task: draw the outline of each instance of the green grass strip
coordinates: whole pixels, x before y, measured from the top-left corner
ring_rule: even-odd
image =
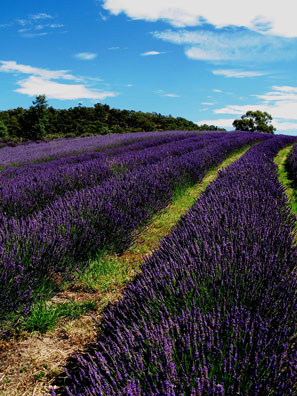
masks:
[[[22,329],[29,332],[36,331],[44,333],[56,327],[59,320],[64,318],[73,319],[77,319],[82,315],[91,311],[96,311],[96,304],[90,301],[80,303],[72,302],[74,301],[64,303],[47,305],[45,301],[41,301],[39,304],[34,307],[27,321],[23,324]]]
[[[292,186],[292,181],[288,178],[288,174],[286,170],[286,163],[288,156],[294,145],[292,144],[283,149],[279,151],[278,155],[275,157],[274,161],[278,168],[278,174],[279,180],[285,188],[285,192],[287,196],[289,205],[292,213],[296,216],[296,224],[295,229],[296,235],[294,241],[297,246],[297,191]]]
[[[297,192],[296,190],[292,188],[291,182],[288,178],[288,175],[285,166],[287,158],[294,145],[295,144],[293,144],[279,151],[279,152],[274,161],[275,163],[278,167],[278,174],[280,182],[282,183],[285,188],[285,192],[288,198],[288,201],[290,205],[292,213],[293,212],[297,217]]]
[[[148,256],[154,250],[158,248],[163,237],[169,234],[172,228],[176,225],[178,221],[194,203],[195,201],[207,187],[211,183],[216,179],[219,171],[237,161],[252,146],[250,145],[242,148],[233,153],[224,161],[219,166],[211,168],[206,174],[202,181],[194,185],[179,188],[174,195],[172,203],[152,217],[150,222],[139,235],[137,239],[133,244],[123,255],[119,256],[115,254],[104,253],[99,255],[95,260],[91,260],[89,266],[85,272],[79,276],[78,283],[82,288],[91,292],[98,291],[104,292],[112,290],[116,290],[129,280],[133,278],[135,271],[140,271],[140,266],[143,261],[143,257]]]

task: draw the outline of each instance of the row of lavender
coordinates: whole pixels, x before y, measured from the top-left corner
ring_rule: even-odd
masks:
[[[13,178],[21,176],[25,177],[31,175],[32,173],[37,176],[41,174],[46,170],[59,168],[60,166],[75,165],[95,159],[100,159],[103,161],[109,156],[122,154],[123,152],[136,151],[147,148],[175,141],[175,140],[184,139],[189,137],[198,136],[193,134],[183,133],[179,133],[178,135],[170,136],[155,136],[150,138],[140,140],[129,144],[107,149],[102,151],[91,151],[65,156],[67,157],[59,157],[58,152],[53,160],[37,163],[32,162],[15,168],[10,167],[1,172],[1,177],[13,179]]]
[[[43,161],[73,154],[97,150],[98,149],[105,149],[109,147],[125,145],[159,136],[177,136],[185,132],[179,131],[164,131],[160,132],[142,132],[122,134],[115,134],[102,136],[95,136],[79,138],[53,140],[48,142],[32,142],[28,144],[14,147],[5,147],[0,149],[0,167],[6,167],[10,166],[13,164],[20,164],[31,163],[35,161]],[[193,134],[193,131],[189,133]],[[201,132],[197,132],[199,135]]]
[[[231,140],[238,137],[238,134],[225,134],[210,134],[202,136],[189,136],[187,135],[183,136],[184,141],[180,144],[181,136],[178,142],[169,142],[160,146],[157,151],[153,146],[144,150],[123,150],[118,153],[118,149],[112,150],[111,149],[112,157],[108,162],[113,166],[119,166],[130,169],[138,167],[140,165],[147,165],[158,162],[170,157],[179,156],[191,151],[200,149],[212,143],[216,143],[216,140],[224,138]],[[115,155],[112,153],[116,151]]]
[[[277,178],[273,158],[280,149],[292,142],[292,138],[282,136],[274,138],[251,148],[241,159],[221,173],[218,178],[206,191],[179,223],[171,235],[164,239],[159,250],[143,264],[141,273],[128,286],[121,301],[105,311],[97,345],[84,355],[80,355],[69,365],[65,387],[61,388],[59,394],[71,396],[126,395],[136,396],[219,395],[281,395],[285,396],[297,394],[297,359],[296,336],[297,332],[296,315],[297,311],[296,278],[297,249],[293,242],[295,220],[289,210],[283,189]]]
[[[63,195],[68,191],[77,190],[98,185],[119,171],[128,171],[131,167],[157,162],[170,156],[178,156],[203,147],[216,140],[210,136],[201,137],[197,136],[181,135],[176,137],[166,137],[154,138],[148,141],[130,145],[119,149],[109,150],[104,153],[89,153],[65,158],[45,163],[6,170],[0,176],[0,210],[6,217],[24,217],[44,208],[47,204]]]
[[[294,145],[287,159],[286,166],[290,179],[293,181],[294,187],[297,187],[297,145]]]
[[[99,252],[107,246],[120,251],[127,247],[133,238],[136,228],[145,222],[153,214],[168,203],[177,187],[185,183],[199,182],[209,167],[223,160],[231,152],[245,145],[266,138],[262,135],[246,134],[235,134],[232,139],[228,137],[217,139],[217,142],[199,150],[191,151],[184,155],[133,169],[119,177],[111,177],[100,185],[78,191],[71,191],[60,197],[41,211],[35,213],[30,217],[18,219],[14,218],[9,219],[0,214],[0,259],[2,264],[0,270],[0,321],[5,321],[9,312],[21,310],[20,314],[25,315],[30,308],[33,292],[42,279],[48,278],[52,274],[70,272],[73,264],[81,261],[86,262],[88,257]]]

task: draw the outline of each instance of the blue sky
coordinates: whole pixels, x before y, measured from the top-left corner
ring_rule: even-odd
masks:
[[[192,0],[47,0],[40,1],[32,0],[2,0],[0,4],[0,82],[1,86],[0,109],[4,110],[20,106],[29,107],[36,95],[45,94],[50,105],[59,108],[68,108],[81,103],[87,107],[99,102],[121,109],[130,109],[182,116],[199,124],[208,123],[232,129],[232,121],[248,111],[258,109],[271,113],[278,133],[297,134],[297,27],[294,2],[290,0],[275,2],[268,0],[252,0],[248,2],[240,0],[210,0],[203,2]]]

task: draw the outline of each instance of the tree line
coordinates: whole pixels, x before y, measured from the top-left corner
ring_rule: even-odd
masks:
[[[213,125],[198,125],[181,117],[166,116],[159,113],[151,112],[153,113],[130,110],[120,110],[115,108],[111,108],[105,104],[97,103],[92,107],[87,107],[80,105],[67,109],[56,109],[48,105],[45,95],[41,95],[36,97],[29,109],[25,109],[21,107],[12,110],[0,111],[0,140],[14,140],[18,141],[50,139],[57,137],[72,137],[94,135],[103,135],[113,133],[120,133],[162,130],[221,130]]]

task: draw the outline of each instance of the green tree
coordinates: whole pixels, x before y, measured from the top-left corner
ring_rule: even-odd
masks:
[[[241,119],[237,119],[233,121],[233,125],[236,130],[255,132],[269,133],[273,134],[276,129],[271,123],[273,117],[269,113],[258,111],[248,111],[243,116],[242,114]]]
[[[10,139],[27,140],[38,140],[46,137],[63,136],[72,137],[85,135],[115,133],[124,133],[128,132],[178,129],[181,130],[196,130],[201,129],[196,124],[181,117],[164,116],[159,113],[153,113],[130,110],[113,109],[106,105],[98,103],[91,107],[85,107],[80,104],[75,107],[67,109],[56,109],[48,105],[44,94],[36,97],[29,109],[20,108],[4,111],[0,111],[0,119],[8,129],[8,135]],[[216,127],[206,127],[205,125],[204,129],[219,129]]]
[[[47,103],[45,95],[40,95],[35,97],[37,98],[33,101],[33,105],[30,107],[29,112],[31,116],[32,124],[31,128],[32,138],[35,139],[42,139],[45,137],[46,133],[47,123],[48,125]]]
[[[8,129],[5,124],[1,121],[0,122],[0,140],[7,140],[8,138]]]

